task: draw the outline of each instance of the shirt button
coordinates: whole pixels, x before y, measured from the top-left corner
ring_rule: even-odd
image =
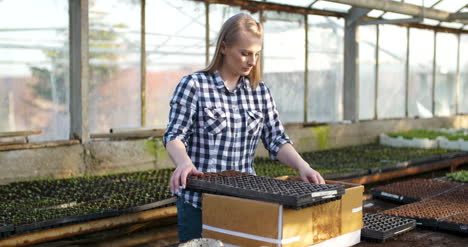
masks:
[[[232,108],[235,112],[236,111],[238,110],[237,106],[233,106]]]

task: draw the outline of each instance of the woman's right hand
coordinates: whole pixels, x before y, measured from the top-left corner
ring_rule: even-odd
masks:
[[[173,172],[172,176],[170,180],[170,190],[173,194],[177,194],[179,192],[179,188],[181,187],[185,189],[186,185],[187,177],[190,175],[194,175],[199,176],[203,175],[203,173],[198,171],[191,161],[189,163],[183,164],[178,165],[174,172]]]

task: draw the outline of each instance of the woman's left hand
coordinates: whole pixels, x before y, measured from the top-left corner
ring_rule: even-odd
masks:
[[[325,184],[325,182],[323,178],[320,174],[320,173],[308,166],[305,166],[299,170],[301,178],[304,182],[312,182],[318,184]]]

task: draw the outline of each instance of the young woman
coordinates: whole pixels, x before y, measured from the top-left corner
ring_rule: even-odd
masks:
[[[262,26],[247,14],[237,14],[228,19],[221,28],[214,57],[209,66],[205,70],[182,77],[170,102],[171,108],[168,125],[164,137],[164,143],[169,154],[176,167],[170,181],[170,190],[178,196],[177,204],[178,214],[178,230],[180,243],[201,237],[201,194],[185,189],[187,175],[200,175],[204,172],[218,172],[226,170],[234,170],[255,174],[253,159],[260,138],[269,152],[271,158],[299,171],[302,179],[307,182],[324,183],[323,178],[304,161],[293,147],[279,119],[278,113],[270,91],[264,82],[260,82],[260,70],[259,57],[262,47]]]

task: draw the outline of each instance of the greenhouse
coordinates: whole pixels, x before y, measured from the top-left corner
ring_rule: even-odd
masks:
[[[0,246],[391,246],[468,246],[468,11],[468,0],[56,0],[0,0]]]

